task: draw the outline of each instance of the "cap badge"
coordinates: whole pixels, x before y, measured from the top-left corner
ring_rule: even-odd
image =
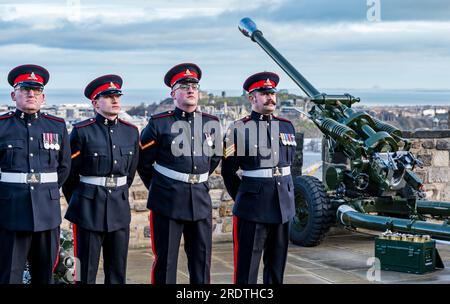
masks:
[[[264,84],[264,86],[268,86],[272,87],[272,83],[270,82],[269,77]]]
[[[116,88],[116,87],[113,82],[110,82],[110,87],[109,88],[117,89]]]
[[[192,75],[192,74],[189,69],[186,69],[185,73],[185,77],[187,75]]]
[[[35,75],[33,71],[29,77],[27,78],[33,80],[38,80],[38,79]]]

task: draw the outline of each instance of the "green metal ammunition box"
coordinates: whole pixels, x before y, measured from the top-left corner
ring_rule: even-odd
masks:
[[[415,242],[375,238],[375,257],[379,259],[381,265],[381,270],[385,270],[419,274],[433,271],[436,269],[443,268],[443,264],[435,247],[435,241],[433,240],[421,243],[422,242]]]

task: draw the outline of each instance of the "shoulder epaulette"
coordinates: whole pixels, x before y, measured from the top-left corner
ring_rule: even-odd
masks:
[[[175,112],[173,111],[167,111],[165,112],[164,112],[152,115],[150,118],[151,119],[156,119],[165,117],[169,116],[173,116]]]
[[[219,121],[219,118],[216,116],[206,113],[202,112],[201,114],[214,120]]]
[[[11,117],[14,116],[14,112],[10,112],[6,113],[0,116],[0,120],[6,119]]]
[[[291,121],[287,119],[275,116],[274,114],[273,117],[273,118],[283,121],[291,123]]]
[[[250,115],[246,116],[243,118],[235,122],[240,122],[238,121],[244,122],[244,123],[249,121],[250,119],[251,121],[251,116]]]
[[[43,113],[42,116],[48,119],[60,122],[65,123],[64,119],[51,115],[47,113]]]
[[[95,118],[92,118],[85,120],[75,124],[74,125],[75,128],[81,128],[92,124],[96,122],[96,119]]]
[[[118,120],[122,123],[129,126],[134,127],[136,129],[138,129],[138,127],[131,123],[126,121],[119,118]]]

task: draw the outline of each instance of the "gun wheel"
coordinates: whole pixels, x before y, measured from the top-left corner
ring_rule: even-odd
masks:
[[[291,223],[290,235],[290,239],[294,244],[306,247],[311,247],[319,245],[328,231],[334,219],[334,214],[331,203],[327,196],[324,186],[320,180],[311,176],[299,176],[294,178],[295,196],[296,213]]]

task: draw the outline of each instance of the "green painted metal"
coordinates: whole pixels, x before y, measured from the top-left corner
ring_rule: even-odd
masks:
[[[323,133],[327,142],[329,159],[333,159],[337,156],[347,158],[345,163],[328,164],[324,175],[324,179],[328,197],[336,207],[343,206],[355,208],[352,213],[348,212],[342,215],[340,223],[347,226],[372,229],[381,231],[390,227],[402,232],[417,233],[427,233],[445,240],[450,240],[450,230],[447,224],[440,225],[418,220],[425,217],[420,213],[443,217],[449,216],[450,210],[449,204],[437,202],[424,202],[423,182],[413,171],[416,166],[420,166],[421,162],[410,152],[411,142],[402,137],[402,133],[398,128],[372,117],[367,112],[353,110],[351,106],[361,100],[349,94],[333,95],[321,93],[265,39],[262,32],[250,18],[243,18],[240,23],[239,28],[242,33],[260,46],[310,98],[313,105],[307,115]],[[383,216],[392,214],[403,218],[394,218]],[[368,212],[375,212],[380,215],[364,214]]]
[[[450,216],[450,202],[435,201],[421,200],[417,200],[417,209],[419,213],[424,214],[429,214],[435,216],[442,216],[446,217]]]
[[[369,229],[379,231],[384,231],[389,230],[403,233],[422,234],[427,234],[434,238],[446,241],[450,241],[450,226],[446,223],[441,224],[433,223],[412,219],[405,219],[374,215],[361,213],[346,205],[341,205],[337,211],[337,217],[339,222],[344,225],[350,227]]]
[[[428,242],[414,242],[376,238],[375,241],[375,257],[379,259],[381,268],[381,270],[394,271],[418,274],[422,274],[434,271],[443,267],[439,254],[435,247],[435,241],[432,240]]]

